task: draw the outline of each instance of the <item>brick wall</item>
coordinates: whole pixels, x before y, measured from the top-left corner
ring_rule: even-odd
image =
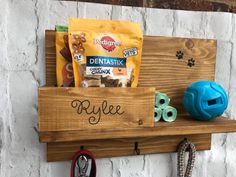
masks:
[[[228,91],[230,103],[228,109],[225,114],[232,118],[236,118],[236,29],[236,16],[230,13],[208,12],[192,12],[156,9],[150,9],[127,7],[71,2],[62,2],[50,0],[23,0],[19,1],[15,0],[0,0],[0,79],[1,83],[0,88],[0,177],[64,177],[69,176],[70,162],[54,163],[46,163],[46,146],[38,142],[37,132],[34,130],[37,126],[37,86],[45,84],[44,53],[44,29],[53,29],[55,24],[66,24],[68,16],[77,17],[104,19],[125,19],[134,21],[140,23],[146,35],[157,35],[187,37],[208,38],[218,39],[217,63],[216,68],[216,81],[223,85]],[[97,177],[176,177],[176,153],[172,154],[163,154],[103,159],[97,160],[98,173]],[[231,177],[236,176],[236,148],[236,134],[219,134],[213,136],[212,151],[198,152],[196,164],[192,177]]]

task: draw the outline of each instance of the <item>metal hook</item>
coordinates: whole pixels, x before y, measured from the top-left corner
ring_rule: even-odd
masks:
[[[82,146],[84,145],[80,146],[80,150],[84,150],[84,146]]]
[[[136,155],[140,155],[140,149],[138,147],[138,142],[135,142],[134,147],[134,151]]]

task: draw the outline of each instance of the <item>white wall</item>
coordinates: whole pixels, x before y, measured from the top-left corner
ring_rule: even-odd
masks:
[[[70,162],[54,163],[46,163],[46,148],[45,144],[40,144],[35,129],[37,126],[37,86],[45,84],[44,53],[44,29],[53,29],[55,24],[66,24],[68,16],[79,17],[84,17],[102,19],[127,19],[140,23],[146,35],[158,35],[205,38],[212,38],[218,40],[218,44],[216,74],[216,81],[223,85],[228,91],[230,102],[226,115],[232,118],[236,118],[236,34],[236,16],[228,13],[210,12],[191,12],[167,10],[135,8],[72,2],[61,2],[49,0],[0,0],[0,79],[1,83],[0,88],[0,177],[64,177],[69,176]],[[97,160],[98,173],[98,177],[176,177],[176,153],[172,154],[164,154],[114,158]],[[219,134],[213,136],[212,151],[198,152],[196,164],[192,177],[236,177],[236,154],[236,134]]]

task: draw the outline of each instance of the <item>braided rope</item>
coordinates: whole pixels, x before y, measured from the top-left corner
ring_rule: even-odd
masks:
[[[181,177],[191,177],[193,168],[194,166],[196,150],[195,146],[191,142],[186,139],[180,143],[178,150],[178,162],[177,167],[178,175],[176,176]],[[187,171],[184,171],[185,165],[185,153],[189,148],[189,156],[187,165],[186,170]]]

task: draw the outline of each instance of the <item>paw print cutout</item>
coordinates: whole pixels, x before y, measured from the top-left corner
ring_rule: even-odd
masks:
[[[194,66],[195,64],[195,60],[193,58],[189,58],[191,59],[188,59],[187,65],[190,67]]]
[[[176,57],[178,60],[183,59],[184,53],[180,50],[176,52]]]

